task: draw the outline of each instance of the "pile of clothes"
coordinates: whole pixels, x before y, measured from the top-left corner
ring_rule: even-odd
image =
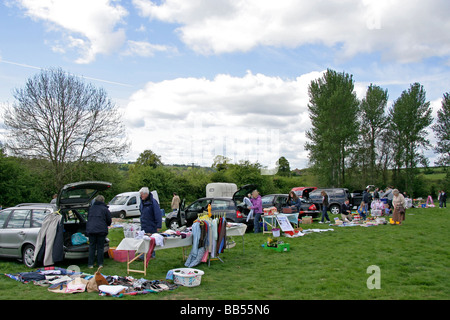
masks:
[[[125,277],[119,276],[106,276],[101,273],[100,268],[93,274],[82,273],[57,267],[47,267],[30,272],[25,272],[14,274],[4,274],[8,277],[22,283],[33,283],[40,286],[47,287],[50,292],[67,294],[83,292],[96,292],[100,295],[107,296],[121,297],[125,295],[134,295],[161,292],[178,288],[178,285],[165,280],[158,280],[136,279],[130,276]]]

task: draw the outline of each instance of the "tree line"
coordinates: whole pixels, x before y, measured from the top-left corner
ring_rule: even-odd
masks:
[[[130,149],[118,108],[105,92],[60,69],[44,70],[27,80],[25,87],[13,90],[15,101],[2,115],[7,131],[6,145],[0,144],[0,205],[9,206],[24,202],[49,202],[51,198],[64,184],[84,180],[105,180],[114,184],[105,196],[110,199],[117,193],[138,190],[143,186],[158,190],[163,205],[167,210],[173,192],[177,192],[189,202],[205,195],[205,186],[211,182],[232,182],[238,185],[255,184],[262,194],[286,193],[293,187],[304,186],[362,188],[368,184],[381,186],[394,185],[410,194],[425,196],[430,190],[419,171],[419,166],[429,166],[422,150],[430,147],[425,131],[433,122],[430,106],[422,85],[414,83],[388,108],[388,90],[370,84],[364,99],[359,102],[354,91],[354,81],[351,75],[329,70],[319,79],[312,81],[309,87],[310,101],[308,107],[313,128],[306,133],[309,140],[305,147],[309,152],[310,168],[303,170],[301,176],[291,170],[287,158],[281,157],[278,162],[279,170],[275,176],[260,175],[261,165],[243,160],[232,163],[230,159],[217,155],[211,168],[194,168],[163,165],[161,156],[145,149],[134,164],[119,164],[121,157]],[[433,129],[438,141],[435,150],[440,156],[439,163],[446,171],[445,177],[431,187],[449,189],[450,142],[450,95],[446,92]]]

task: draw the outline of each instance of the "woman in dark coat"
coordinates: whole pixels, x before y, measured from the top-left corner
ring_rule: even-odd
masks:
[[[326,218],[328,223],[330,223],[330,219],[327,212],[328,210],[329,203],[329,199],[327,193],[324,191],[321,192],[322,198],[322,214],[321,221],[318,223],[324,223],[324,219]]]
[[[95,255],[97,255],[97,262],[99,267],[103,265],[104,250],[104,246],[108,232],[108,226],[110,226],[112,221],[110,212],[106,204],[103,196],[99,195],[95,199],[94,203],[90,208],[88,212],[88,219],[86,225],[86,233],[89,238],[89,250],[88,267],[93,268],[94,263]]]

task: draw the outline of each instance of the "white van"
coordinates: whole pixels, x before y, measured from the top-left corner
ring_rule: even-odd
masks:
[[[140,216],[140,211],[139,209],[141,201],[139,192],[127,192],[116,195],[108,204],[112,217],[126,218],[127,217]],[[151,193],[158,203],[160,203],[157,191],[152,191]]]

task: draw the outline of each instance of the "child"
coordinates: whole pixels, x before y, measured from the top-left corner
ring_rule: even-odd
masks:
[[[366,220],[366,217],[367,209],[365,205],[364,201],[362,201],[357,211],[361,217],[362,220]]]

